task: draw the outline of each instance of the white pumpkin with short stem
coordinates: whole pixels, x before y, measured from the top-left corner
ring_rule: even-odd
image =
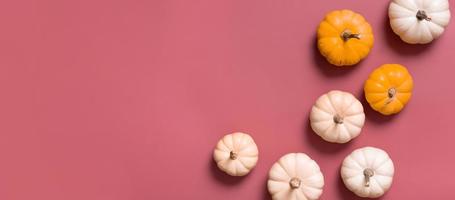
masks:
[[[394,164],[386,152],[380,149],[372,147],[364,147],[354,151],[344,159],[341,169],[341,176],[346,187],[360,197],[377,198],[383,195],[391,186],[394,174]]]
[[[449,0],[392,0],[389,6],[389,17],[391,26],[394,32],[401,37],[402,40],[411,44],[424,44],[429,43],[440,36],[444,31],[445,28],[449,23],[451,16],[449,8]]]
[[[280,158],[272,167],[269,172],[269,177],[267,185],[268,186],[268,190],[274,200],[314,200],[319,199],[323,191],[324,182],[324,178],[317,163],[304,153],[289,153]]]
[[[244,133],[236,132],[236,133],[225,135],[217,144],[213,155],[218,167],[223,171],[232,176],[243,176],[249,173],[255,166],[258,160],[258,149],[253,139],[250,135]]]
[[[325,140],[329,142],[338,143],[344,143],[348,142],[359,135],[364,124],[365,116],[362,104],[350,93],[341,91],[334,90],[327,93],[318,98],[311,111],[310,118],[310,123],[313,131]]]

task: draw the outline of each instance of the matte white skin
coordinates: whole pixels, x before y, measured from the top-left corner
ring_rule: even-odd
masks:
[[[364,147],[354,151],[344,159],[341,169],[341,176],[346,187],[360,197],[377,198],[383,195],[391,186],[394,174],[394,166],[392,161],[385,151],[374,147]],[[374,175],[369,178],[369,186],[366,186],[366,178],[363,171],[368,168],[373,170]]]
[[[449,23],[451,16],[449,8],[449,0],[392,0],[389,6],[389,13],[390,23],[393,30],[404,41],[411,44],[426,44],[437,38],[443,33],[445,28]],[[426,15],[432,19],[426,20],[419,20],[416,16],[418,10],[425,11]]]
[[[272,167],[269,172],[268,186],[268,190],[271,195],[273,200],[312,200],[319,199],[323,191],[324,182],[324,178],[317,163],[304,153],[289,153],[280,158]],[[291,179],[296,178],[300,181],[299,187],[291,187]]]
[[[312,108],[310,116],[310,123],[313,131],[325,140],[334,143],[345,143],[358,136],[360,133],[365,121],[365,116],[362,104],[350,93],[341,91],[334,90],[327,93],[318,98],[318,99]],[[338,116],[342,119],[342,123],[337,123],[334,119]]]
[[[258,160],[258,149],[256,144],[253,139],[250,135],[244,133],[236,132],[236,133],[225,135],[217,144],[213,155],[218,167],[223,171],[232,176],[243,176],[249,173],[255,166]],[[231,158],[231,152],[235,152],[235,158]]]

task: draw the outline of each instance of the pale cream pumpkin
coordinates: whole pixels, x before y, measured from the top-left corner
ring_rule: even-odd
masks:
[[[411,44],[424,44],[429,43],[442,35],[446,27],[449,23],[451,16],[449,2],[448,0],[392,0],[389,7],[389,12],[390,24],[394,32],[404,41]]]
[[[267,185],[269,193],[271,194],[273,200],[314,200],[319,199],[323,191],[324,181],[323,175],[317,163],[304,153],[289,153],[280,158],[272,167],[269,172],[269,177]]]
[[[339,143],[344,143],[348,142],[359,135],[364,124],[365,116],[362,104],[350,93],[341,91],[334,90],[327,93],[318,98],[311,111],[310,118],[310,124],[315,133],[328,142]]]
[[[243,176],[249,173],[255,166],[258,160],[258,149],[256,144],[253,139],[250,135],[243,133],[237,132],[231,134],[225,135],[217,144],[213,154],[214,159],[220,169],[228,174],[232,176]]]
[[[366,147],[354,150],[351,154],[344,159],[341,169],[341,176],[346,187],[360,197],[377,198],[383,195],[391,186],[394,174],[394,165],[388,154],[383,150],[372,147]]]

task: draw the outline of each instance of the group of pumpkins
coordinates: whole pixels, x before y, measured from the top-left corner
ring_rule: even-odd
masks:
[[[374,38],[371,27],[364,17],[359,14],[349,10],[341,10],[328,13],[318,27],[317,39],[320,52],[331,64],[338,66],[355,65],[368,55],[374,43]],[[411,44],[425,44],[440,36],[450,21],[449,0],[392,0],[389,6],[389,18],[392,29],[404,41]],[[336,90],[327,93],[318,98],[311,110],[310,123],[314,132],[326,141],[334,143],[346,143],[359,135],[364,124],[365,118],[364,110],[360,101],[350,93]],[[280,158],[271,168],[269,172],[268,187],[269,192],[274,200],[310,200],[319,199],[322,193],[324,184],[324,178],[317,163],[304,153],[289,153]],[[355,150],[344,159],[341,169],[341,177],[346,187],[360,197],[376,198],[382,196],[391,186],[394,173],[394,165],[388,154],[382,149],[371,147],[366,147]],[[372,108],[384,115],[389,115],[399,113],[411,98],[413,86],[413,79],[406,68],[398,64],[386,64],[374,70],[366,81],[364,87],[365,98]],[[218,142],[214,151],[214,159],[221,170],[232,176],[243,176],[249,173],[255,166],[258,160],[258,149],[252,137],[247,134],[238,132],[226,135]]]

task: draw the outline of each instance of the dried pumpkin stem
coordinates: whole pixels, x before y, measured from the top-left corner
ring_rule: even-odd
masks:
[[[374,171],[372,169],[368,168],[364,169],[363,173],[365,177],[365,186],[368,187],[370,186],[370,178],[374,175]]]
[[[350,30],[346,30],[342,32],[341,37],[344,41],[346,41],[352,38],[360,39],[360,34],[355,34],[350,31]]]
[[[238,156],[238,154],[236,152],[232,151],[230,151],[230,159],[232,160],[236,160]]]
[[[336,124],[342,124],[343,122],[343,116],[342,118],[339,114],[335,114],[337,115],[334,115],[333,120]]]
[[[299,188],[301,184],[301,180],[298,178],[295,177],[291,179],[289,183],[291,188],[294,189],[295,189]]]
[[[416,18],[421,21],[424,20],[430,21],[431,20],[430,16],[429,18],[425,11],[421,10],[418,10],[417,15],[416,13]]]
[[[388,89],[388,96],[390,99],[395,97],[396,93],[397,92],[395,88],[392,88]]]

